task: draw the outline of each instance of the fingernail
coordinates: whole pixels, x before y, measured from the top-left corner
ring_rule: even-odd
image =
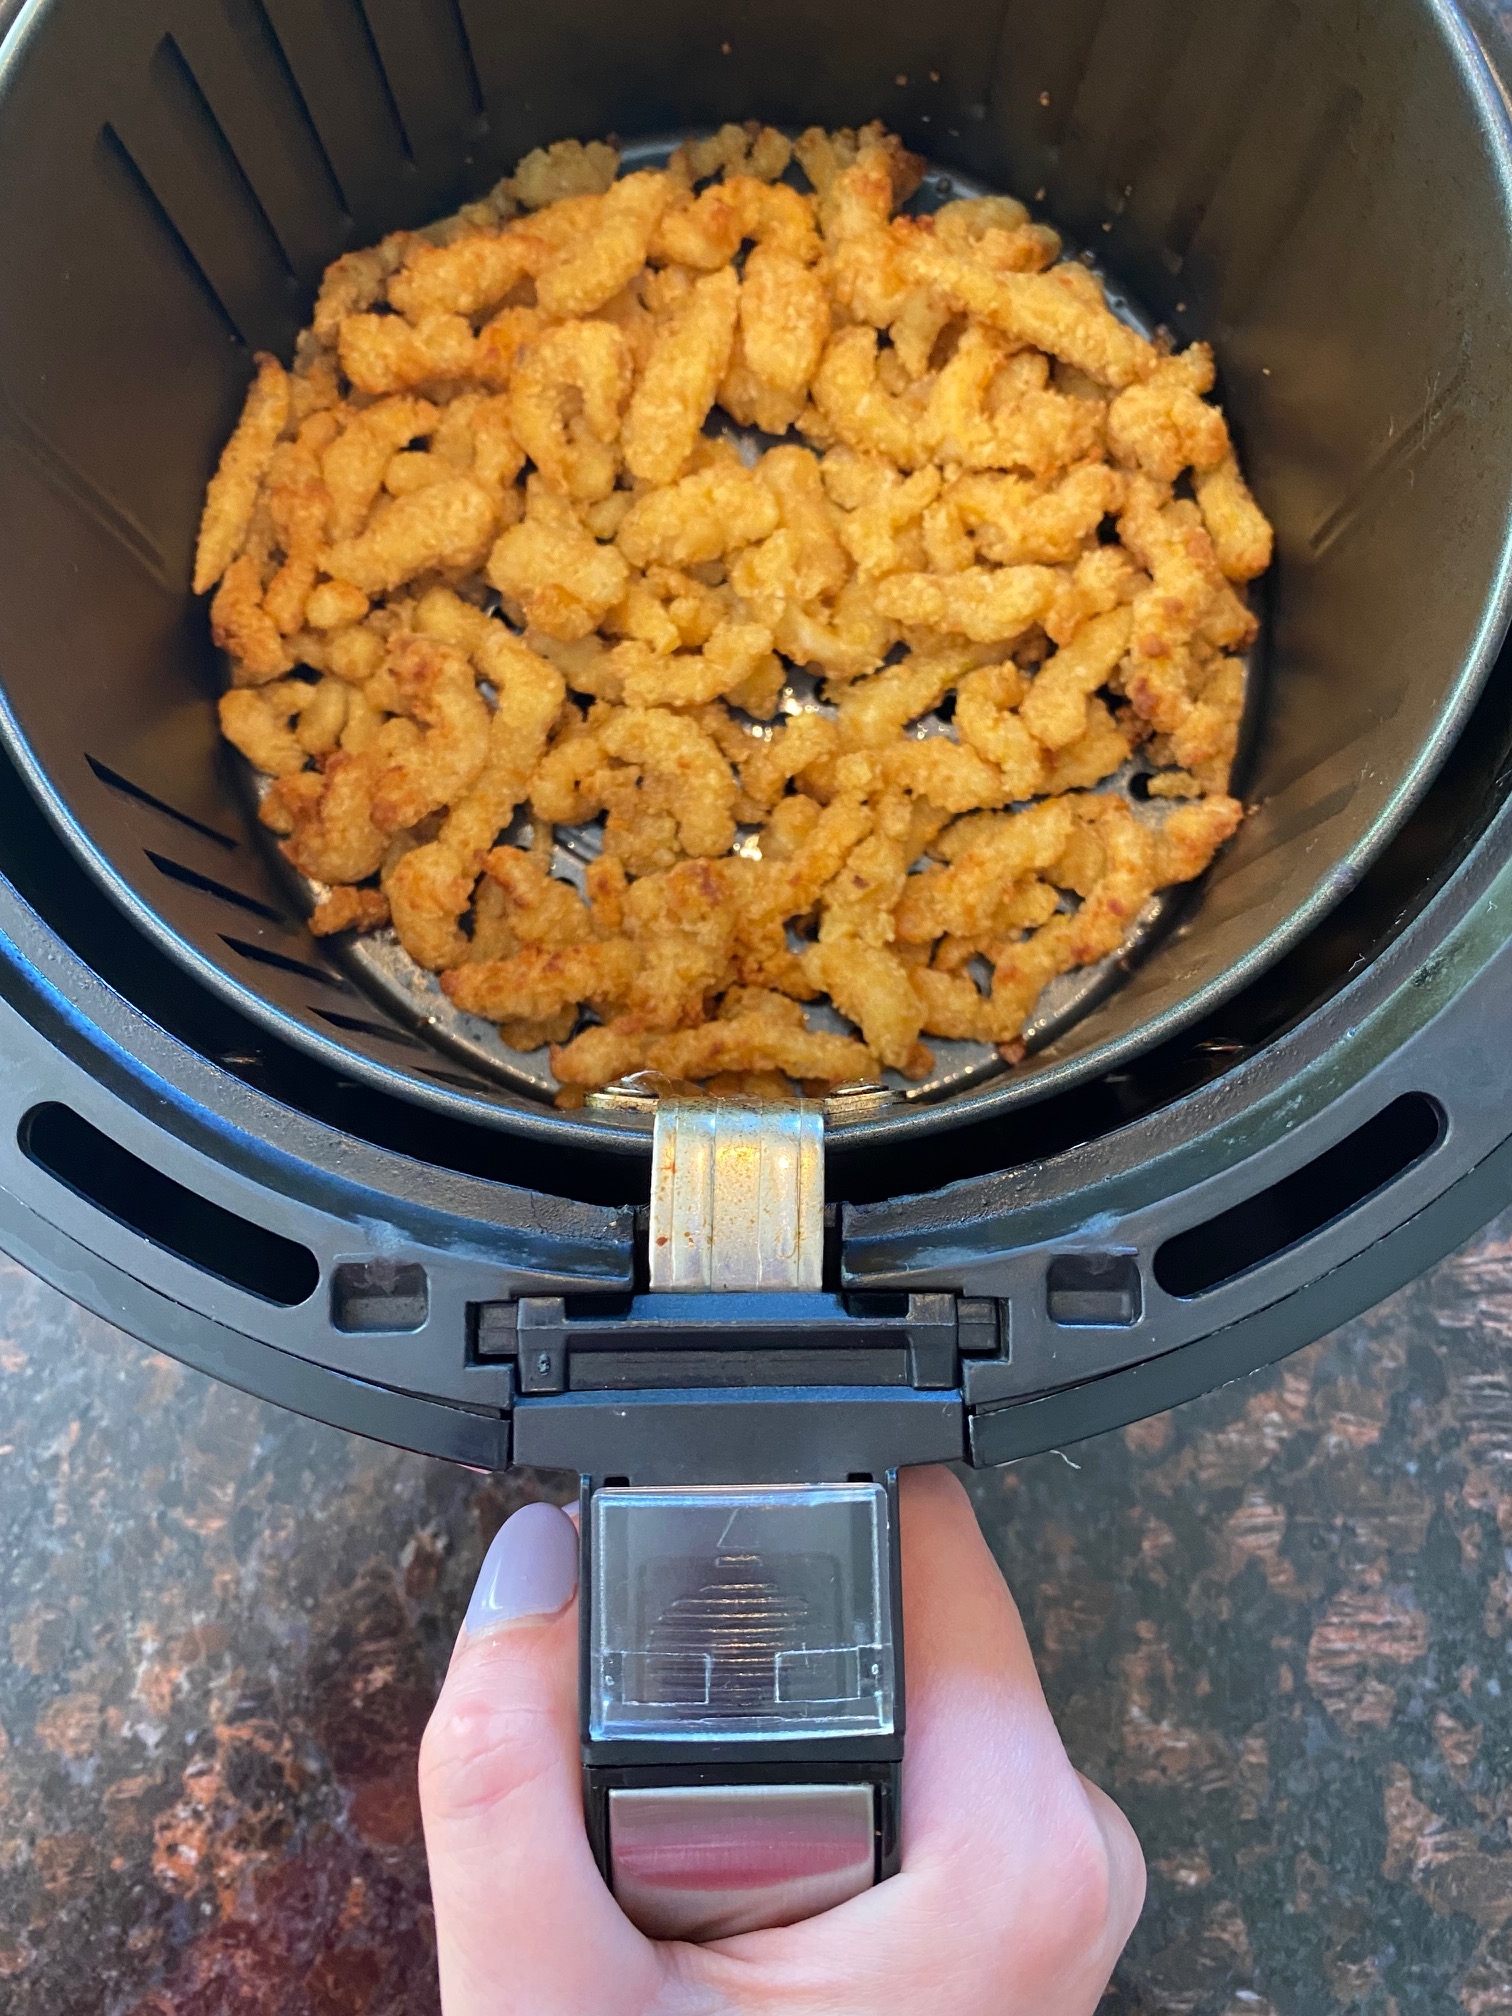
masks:
[[[503,1525],[488,1548],[463,1624],[471,1636],[523,1618],[552,1616],[570,1600],[576,1587],[578,1572],[578,1535],[570,1520],[557,1506],[534,1502],[515,1512]]]

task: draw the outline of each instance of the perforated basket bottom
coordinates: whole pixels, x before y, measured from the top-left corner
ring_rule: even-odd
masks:
[[[511,1090],[550,1104],[559,1089],[545,1048],[526,1053],[509,1048],[485,1019],[458,1010],[441,990],[437,975],[417,965],[388,928],[328,942],[327,950],[360,989],[454,1060]],[[1098,962],[1058,977],[1046,987],[1022,1033],[1026,1054],[1043,1050],[1110,996],[1201,898],[1196,888],[1186,884],[1156,894],[1142,909],[1118,950]],[[939,1101],[1003,1075],[1010,1068],[992,1045],[926,1037],[935,1064],[926,1078],[910,1081],[892,1070],[883,1074],[901,1100],[914,1105]],[[554,829],[553,872],[583,890],[585,867],[599,852],[602,820],[579,827]],[[931,164],[908,210],[926,214],[951,201],[994,193],[986,184]],[[1163,813],[1140,795],[1137,782],[1151,767],[1140,754],[1097,788],[1123,796],[1138,817],[1158,826]],[[1119,317],[1148,337],[1155,321],[1126,295],[1087,252],[1081,258],[1102,278],[1110,306]],[[831,712],[818,697],[816,678],[795,668],[783,691],[778,717],[810,710]],[[706,431],[732,440],[749,463],[774,443],[774,438],[737,425],[716,408]],[[307,913],[325,888],[292,870],[254,819],[280,874]],[[677,143],[662,139],[626,149],[625,167],[659,166]],[[806,1021],[814,1029],[854,1033],[853,1026],[825,1001],[805,1007]],[[1240,752],[1252,745],[1260,682],[1253,663]],[[907,731],[915,736],[956,735],[951,721],[932,713]],[[519,816],[503,838],[510,844],[529,845],[530,821]],[[264,785],[242,764],[251,807]],[[755,835],[742,833],[736,847],[755,848]]]

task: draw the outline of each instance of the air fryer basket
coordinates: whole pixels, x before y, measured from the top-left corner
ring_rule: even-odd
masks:
[[[859,21],[805,4],[626,11],[584,1],[551,9],[461,0],[38,0],[9,42],[0,103],[0,635],[6,741],[43,807],[136,926],[242,1012],[342,1074],[464,1121],[611,1148],[640,1142],[623,1120],[557,1116],[436,1050],[310,939],[252,830],[212,713],[219,672],[186,578],[203,485],[243,395],[252,347],[288,353],[322,266],[340,250],[438,214],[486,186],[531,146],[567,134],[643,137],[756,115],[794,127],[883,117],[945,169],[1033,198],[1180,338],[1215,342],[1225,404],[1279,543],[1264,632],[1265,706],[1247,789],[1259,808],[1209,877],[1199,906],[1110,996],[1023,1069],[935,1107],[864,1122],[872,1137],[983,1119],[1099,1078],[1257,978],[1356,883],[1418,801],[1471,707],[1504,625],[1512,487],[1512,404],[1504,395],[1512,269],[1504,159],[1489,80],[1459,20],[1442,4],[1177,0],[959,3],[926,19],[897,2]]]
[[[115,1322],[215,1375],[338,1424],[473,1464],[560,1463],[600,1477],[839,1476],[952,1457],[995,1463],[1145,1414],[1306,1342],[1431,1262],[1512,1196],[1512,647],[1473,696],[1500,624],[1510,466],[1500,362],[1508,292],[1507,129],[1502,99],[1462,18],[1433,0],[1378,5],[996,4],[926,21],[893,3],[848,29],[807,1],[706,13],[509,9],[490,0],[184,0],[169,13],[125,0],[0,4],[0,685],[14,718],[0,749],[0,1246]],[[1282,534],[1270,615],[1272,700],[1251,789],[1265,801],[1193,923],[1031,1071],[950,1104],[856,1121],[831,1138],[822,1351],[732,1339],[728,1297],[682,1357],[642,1345],[646,1136],[626,1123],[551,1112],[478,1084],[358,990],[306,935],[239,818],[210,717],[217,670],[184,583],[203,481],[241,398],[251,340],[286,348],[329,252],[443,210],[539,140],[616,128],[631,141],[757,111],[790,125],[886,117],[951,173],[1033,194],[1153,314],[1218,343],[1247,462]],[[1506,79],[1509,49],[1488,13],[1484,45]]]

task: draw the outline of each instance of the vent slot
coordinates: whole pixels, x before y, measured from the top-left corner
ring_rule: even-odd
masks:
[[[284,913],[209,876],[149,849],[145,850],[148,860],[166,877],[235,906],[267,921],[282,925],[289,922]]]
[[[1436,1102],[1425,1094],[1404,1094],[1325,1153],[1261,1193],[1166,1241],[1154,1256],[1154,1275],[1162,1290],[1181,1299],[1191,1299],[1235,1279],[1296,1246],[1378,1194],[1430,1153],[1444,1136],[1445,1116]]]
[[[453,0],[363,0],[366,22],[397,118],[413,159],[453,181],[455,156],[479,136],[482,105],[465,33]]]
[[[164,815],[229,851],[236,851],[238,844],[235,839],[161,799],[92,756],[86,755],[86,762],[96,778],[108,788]]]
[[[318,1008],[313,1011],[320,1019],[341,1030],[388,1042],[414,1050],[426,1048],[421,1042],[405,1033],[362,1017]]]
[[[252,961],[314,983],[323,985],[344,993],[349,991],[344,982],[336,976],[309,963],[248,941],[222,934],[222,942],[242,957]]]
[[[1051,1321],[1063,1327],[1131,1327],[1139,1322],[1142,1312],[1142,1283],[1137,1261],[1132,1254],[1103,1252],[1059,1255],[1050,1262],[1046,1279],[1046,1308]]]
[[[409,1333],[423,1328],[428,1316],[428,1278],[423,1265],[374,1259],[339,1263],[332,1278],[332,1320],[336,1330],[349,1334]]]
[[[103,160],[113,165],[164,240],[173,248],[185,271],[233,342],[242,346],[246,341],[229,308],[194,252],[155,192],[126,143],[112,125],[108,123],[101,129],[100,148]]]
[[[174,31],[182,55],[290,264],[307,286],[313,284],[350,227],[338,183],[260,0],[220,0],[219,6],[179,9]]]
[[[407,202],[394,185],[412,166],[387,81],[382,72],[367,21],[353,0],[330,0],[318,6],[307,0],[263,0],[263,9],[282,50],[300,98],[342,194],[344,206],[355,221],[357,239],[364,244],[403,219],[395,213],[396,194],[402,210]]]
[[[202,212],[206,224],[234,225],[239,237],[260,246],[260,263],[270,275],[281,268],[286,281],[296,278],[293,266],[259,198],[174,36],[165,34],[151,61],[150,76],[182,149],[185,173],[184,194],[191,197],[196,221]]]
[[[49,1102],[27,1112],[18,1129],[18,1143],[29,1160],[107,1216],[193,1267],[278,1307],[292,1307],[307,1300],[318,1284],[320,1267],[308,1248],[247,1220],[182,1185],[114,1141],[67,1106]]]

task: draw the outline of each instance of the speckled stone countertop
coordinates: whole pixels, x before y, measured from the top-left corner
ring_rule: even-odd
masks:
[[[1071,1754],[1126,1804],[1151,1861],[1150,1901],[1104,2009],[1117,2016],[1304,2016],[1336,2010],[1512,2016],[1512,1672],[1512,1215],[1382,1307],[1268,1373],[1114,1436],[972,1480],[982,1518],[1022,1605]],[[140,1347],[5,1262],[0,1266],[0,2006],[11,2016],[327,2016],[432,2011],[436,2006],[426,1878],[412,1778],[416,1746],[483,1547],[503,1516],[530,1495],[566,1495],[572,1480],[519,1473],[492,1480],[363,1443],[246,1399]]]

